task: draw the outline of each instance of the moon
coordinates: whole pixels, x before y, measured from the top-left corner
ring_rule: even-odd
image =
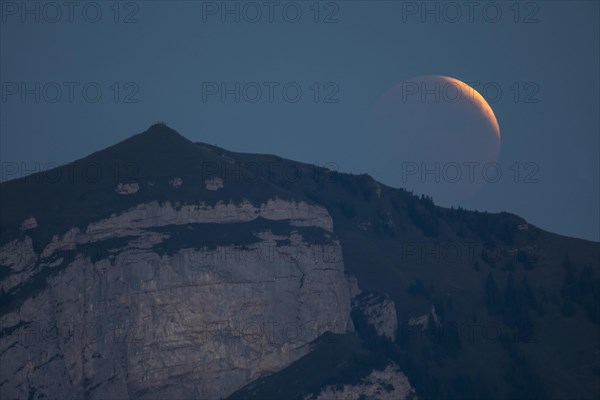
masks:
[[[497,182],[502,173],[497,163],[501,140],[500,127],[492,108],[480,93],[463,81],[451,77],[438,75],[425,75],[402,81],[385,92],[376,103],[369,126],[368,143],[365,147],[370,154],[369,159],[376,160],[377,177],[390,186],[401,187],[414,192],[431,196],[437,204],[444,206],[459,205],[479,191],[487,184]]]

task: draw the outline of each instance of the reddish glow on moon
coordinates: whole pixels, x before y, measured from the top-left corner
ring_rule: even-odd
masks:
[[[365,148],[365,152],[376,153],[376,157],[371,156],[375,164],[380,163],[379,170],[384,170],[384,176],[378,176],[383,182],[396,187],[402,187],[420,194],[430,195],[440,205],[460,205],[466,199],[479,191],[488,182],[493,180],[493,173],[501,173],[495,165],[499,155],[501,138],[499,123],[493,110],[481,94],[467,83],[451,77],[438,75],[426,75],[403,81],[391,88],[381,96],[375,108],[369,132],[369,143]]]
[[[455,85],[461,92],[474,106],[478,107],[482,114],[486,116],[486,117],[494,127],[494,132],[500,140],[500,129],[495,115],[491,107],[481,94],[478,91],[467,84],[457,79],[445,76],[434,75],[430,77],[436,78],[440,81],[445,82],[449,85]]]

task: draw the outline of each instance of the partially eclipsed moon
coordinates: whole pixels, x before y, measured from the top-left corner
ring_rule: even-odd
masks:
[[[472,105],[478,108],[481,113],[487,118],[494,129],[494,132],[500,140],[500,129],[495,115],[491,107],[481,94],[476,90],[464,82],[451,77],[435,75],[432,75],[424,77],[424,82],[428,79],[435,80],[444,83],[446,90],[451,87],[457,87],[463,97],[464,95]]]
[[[478,191],[486,183],[496,178],[491,175],[490,163],[497,161],[500,148],[500,128],[496,117],[491,107],[479,92],[464,82],[447,76],[427,75],[403,81],[393,87],[381,96],[374,111],[370,132],[373,151],[377,152],[376,160],[382,173],[378,176],[386,183],[432,196],[437,203],[443,205],[457,205]],[[495,165],[494,173],[498,172]]]

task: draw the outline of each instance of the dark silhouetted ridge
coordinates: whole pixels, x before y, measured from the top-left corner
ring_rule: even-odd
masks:
[[[249,173],[243,173],[240,166],[209,149],[195,144],[164,123],[156,123],[146,130],[105,149],[93,153],[86,157],[54,169],[34,174],[0,184],[2,200],[2,220],[0,224],[0,244],[19,234],[20,223],[31,216],[35,217],[40,227],[27,233],[41,243],[47,241],[52,232],[63,232],[74,226],[84,228],[89,223],[146,202],[206,203],[251,201],[257,205],[271,198],[302,198],[302,195],[291,195],[285,190],[263,179],[242,179]],[[219,176],[226,183],[224,188],[218,191],[206,190],[205,180]],[[138,190],[128,195],[119,194],[119,184],[137,184]]]

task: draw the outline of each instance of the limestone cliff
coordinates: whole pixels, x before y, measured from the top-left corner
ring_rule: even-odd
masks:
[[[197,204],[146,203],[91,223],[83,229],[77,227],[55,234],[50,242],[36,251],[29,236],[2,245],[0,263],[6,271],[1,282],[2,292],[11,294],[13,300],[2,316],[1,366],[0,394],[2,398],[24,398],[43,395],[47,398],[120,398],[162,399],[219,398],[264,375],[279,370],[309,351],[308,343],[326,331],[342,333],[350,327],[350,297],[345,278],[341,249],[332,231],[332,223],[326,208],[304,203],[273,199],[263,204],[220,204],[213,207]],[[245,233],[228,241],[227,232]]]
[[[306,397],[305,400],[359,400],[363,399],[386,400],[416,400],[417,398],[407,378],[395,364],[391,363],[382,370],[374,370],[357,384],[347,384],[331,385],[324,388],[318,393]]]

